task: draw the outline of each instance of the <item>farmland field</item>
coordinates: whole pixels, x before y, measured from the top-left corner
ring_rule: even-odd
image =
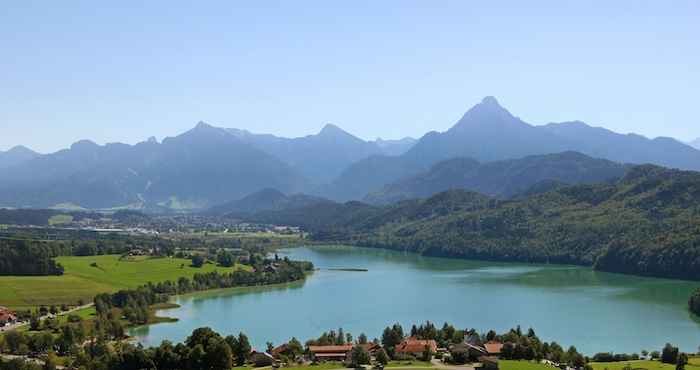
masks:
[[[675,370],[675,365],[665,364],[658,361],[652,361],[638,360],[636,361],[629,361],[611,362],[603,363],[605,362],[598,363],[594,362],[590,363],[594,370],[622,370],[628,367],[634,370],[644,369],[649,370]]]
[[[170,280],[176,280],[181,277],[191,277],[195,274],[215,271],[231,271],[235,268],[244,268],[240,266],[232,268],[219,267],[212,264],[206,264],[200,268],[191,267],[189,259],[136,257],[122,259],[117,255],[107,255],[105,256],[71,257],[60,257],[55,260],[65,267],[65,274],[61,276],[8,276],[0,277],[0,304],[15,309],[25,309],[42,305],[77,304],[79,300],[90,302],[95,295],[104,292],[111,292],[127,288],[134,288],[148,282],[160,282]]]

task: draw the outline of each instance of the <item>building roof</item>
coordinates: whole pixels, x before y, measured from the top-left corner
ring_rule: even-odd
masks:
[[[347,352],[339,352],[337,353],[319,353],[315,354],[315,357],[320,358],[332,358],[343,357],[347,356]]]
[[[365,351],[370,352],[378,351],[381,347],[380,345],[372,342],[368,342],[370,343],[362,344],[360,345]]]
[[[11,312],[3,311],[4,312],[0,312],[0,322],[16,321],[16,316],[12,313]]]
[[[285,343],[273,349],[271,353],[274,356],[278,356],[288,350],[288,344]]]
[[[345,345],[340,345],[318,346],[309,346],[309,351],[315,354],[324,353],[346,353],[352,350],[353,346],[352,344],[347,344]]]
[[[463,350],[467,351],[470,350],[474,350],[480,353],[484,354],[488,354],[488,352],[484,347],[465,342],[463,342],[451,346],[452,350]]]
[[[435,340],[420,340],[413,338],[408,338],[403,342],[397,346],[396,345],[395,352],[398,353],[419,353],[424,351],[427,346],[433,353],[437,353],[437,344]]]
[[[500,354],[503,346],[503,344],[499,342],[495,341],[488,341],[484,346],[486,350],[489,354]]]

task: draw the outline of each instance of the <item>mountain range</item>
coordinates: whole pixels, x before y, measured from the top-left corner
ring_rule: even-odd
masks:
[[[454,126],[445,132],[431,132],[422,137],[409,151],[399,156],[388,156],[376,155],[355,163],[349,167],[333,182],[321,190],[319,194],[333,199],[342,200],[360,199],[369,193],[380,191],[384,185],[428,171],[431,166],[443,160],[460,157],[470,158],[482,162],[487,162],[568,151],[575,151],[592,157],[633,164],[654,164],[667,167],[691,170],[700,170],[700,151],[688,145],[671,138],[660,138],[650,139],[634,134],[619,134],[603,128],[593,127],[578,121],[551,124],[536,126],[529,124],[514,116],[499,104],[495,98],[487,97],[467,112]]]
[[[623,177],[629,166],[602,159],[597,159],[575,152],[563,152],[563,153],[529,156],[523,158],[504,160],[482,163],[472,159],[460,157],[439,162],[423,173],[384,186],[380,191],[368,194],[364,199],[367,203],[386,204],[416,198],[427,198],[435,194],[452,189],[464,189],[499,198],[509,198],[527,193],[531,195],[533,187],[546,181],[560,185],[601,183],[616,180]]]
[[[283,191],[294,192],[308,187],[307,181],[287,164],[260,150],[249,145],[222,129],[199,123],[195,128],[176,137],[164,139],[162,143],[151,140],[134,145],[112,144],[101,146],[89,141],[77,142],[69,148],[50,155],[41,156],[18,165],[0,170],[0,205],[19,207],[50,207],[59,204],[70,204],[92,209],[120,207],[143,208],[148,205],[172,209],[199,209],[241,197],[266,187],[274,187]]]
[[[0,154],[0,206],[27,207],[77,206],[93,209],[116,208],[134,208],[160,210],[196,210],[234,201],[267,188],[274,188],[284,194],[303,193],[339,201],[370,199],[382,193],[387,196],[377,201],[382,203],[414,196],[426,196],[455,186],[472,187],[495,196],[510,197],[540,179],[552,187],[564,177],[586,179],[587,173],[575,174],[577,168],[550,167],[544,174],[534,175],[525,167],[511,170],[519,177],[533,175],[522,183],[491,189],[477,186],[476,178],[505,163],[488,164],[527,157],[575,151],[590,157],[631,164],[650,163],[668,167],[700,170],[700,151],[670,138],[649,139],[633,134],[623,135],[575,121],[534,126],[512,115],[492,97],[487,97],[471,109],[451,128],[444,132],[430,132],[417,141],[410,138],[393,141],[360,139],[333,125],[326,125],[318,134],[297,138],[285,138],[199,123],[194,129],[160,143],[153,139],[135,145],[117,144],[98,145],[86,139],[56,153],[41,155],[19,148]],[[483,184],[508,179],[493,175]],[[590,179],[604,179],[605,175],[595,174]]]
[[[255,134],[248,131],[233,128],[225,129],[230,133],[245,142],[271,155],[283,160],[293,168],[316,184],[324,184],[336,178],[344,168],[355,162],[370,156],[380,154],[399,155],[407,151],[417,140],[410,138],[386,141],[379,139],[375,141],[366,141],[352,135],[335,125],[327,124],[318,134],[295,138],[285,138],[267,134]]]
[[[14,166],[30,160],[41,155],[23,146],[16,146],[5,152],[0,151],[0,169]]]

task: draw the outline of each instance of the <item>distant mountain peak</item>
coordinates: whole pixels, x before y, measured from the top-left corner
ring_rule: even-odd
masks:
[[[341,128],[336,125],[329,123],[322,128],[322,129],[319,133],[319,135],[330,135],[334,136],[339,135],[349,135],[348,133]]]
[[[211,129],[215,129],[215,127],[203,121],[199,121],[195,127],[194,129],[197,130]]]
[[[485,96],[479,104],[477,104],[467,111],[461,119],[455,126],[455,128],[465,128],[471,126],[491,126],[496,125],[500,126],[504,125],[513,126],[511,125],[519,126],[524,123],[512,115],[508,110],[501,106],[495,97],[491,96]]]
[[[23,154],[37,154],[37,153],[23,145],[17,145],[8,150],[6,153]]]
[[[71,145],[71,150],[76,150],[85,149],[83,150],[91,149],[99,147],[99,145],[94,142],[90,140],[80,140]]]
[[[501,107],[498,101],[495,97],[491,96],[487,96],[482,99],[481,104],[486,105],[492,105]]]

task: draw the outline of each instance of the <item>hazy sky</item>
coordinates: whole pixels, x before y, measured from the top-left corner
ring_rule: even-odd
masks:
[[[203,120],[212,124],[296,137],[317,132],[326,123],[334,123],[363,138],[419,136],[430,130],[446,130],[485,95],[494,95],[514,114],[533,124],[576,119],[617,131],[688,139],[700,136],[700,1],[415,1],[135,1],[40,1],[4,1],[0,13],[0,151],[21,143],[42,152],[54,151],[86,137],[100,143],[119,141],[130,143],[179,134]]]

